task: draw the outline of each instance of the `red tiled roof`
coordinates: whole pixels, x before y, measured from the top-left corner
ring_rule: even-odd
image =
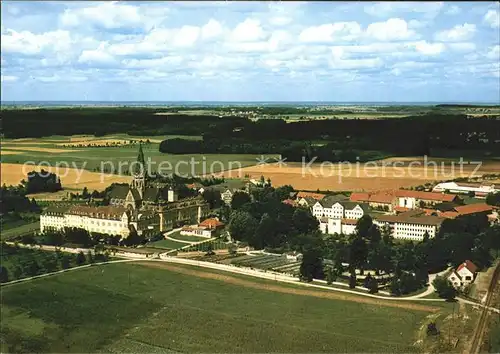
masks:
[[[456,212],[460,215],[464,215],[483,212],[491,212],[493,209],[493,207],[484,203],[479,203],[475,204],[471,204],[460,206],[455,207]]]
[[[403,207],[399,206],[395,206],[397,207],[394,207],[394,210],[398,212],[405,212],[411,210],[410,208]]]
[[[356,219],[343,219],[341,220],[342,224],[351,225],[357,225],[358,220]]]
[[[478,267],[469,260],[464,261],[461,265],[457,267],[456,271],[458,272],[465,267],[466,268],[471,272],[474,273],[477,271]]]
[[[435,201],[450,202],[454,201],[457,196],[453,194],[448,194],[433,192],[416,191],[408,190],[397,190],[395,194],[398,197],[407,197],[414,198],[422,200],[430,200]]]
[[[372,193],[362,192],[356,192],[351,194],[350,201],[355,202],[369,202],[385,204],[391,204],[394,198],[394,193],[391,191],[385,191],[381,192],[376,192]]]
[[[325,195],[317,193],[307,192],[301,192],[303,191],[299,192],[298,191],[297,198],[300,198],[311,197],[317,200],[322,200],[325,196]]]
[[[294,200],[290,199],[286,199],[282,201],[284,202],[282,203],[294,206],[298,205],[296,204],[298,203]]]
[[[224,223],[221,222],[215,218],[210,218],[203,221],[198,226],[210,228],[215,228],[219,227],[224,226]]]

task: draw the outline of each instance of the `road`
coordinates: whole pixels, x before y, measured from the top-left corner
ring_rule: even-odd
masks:
[[[472,343],[469,351],[466,352],[473,354],[477,354],[480,352],[487,323],[488,323],[488,317],[490,305],[500,276],[500,264],[498,264],[495,270],[490,283],[487,293],[486,298],[483,309],[473,336]]]
[[[234,265],[230,265],[194,260],[169,256],[170,251],[159,255],[161,259],[131,258],[116,255],[116,257],[125,258],[122,260],[105,262],[92,264],[95,266],[122,262],[145,261],[167,262],[190,265],[209,269],[213,269],[228,272],[242,274],[248,276],[260,278],[309,287],[325,289],[332,291],[354,294],[355,295],[380,299],[398,301],[420,301],[441,302],[446,300],[437,298],[424,298],[428,295],[435,291],[431,281],[437,276],[445,272],[445,271],[429,276],[429,287],[423,293],[405,297],[394,297],[390,296],[385,292],[380,292],[388,296],[383,296],[350,289],[344,289],[332,286],[301,282],[298,278],[281,273],[254,269],[246,267],[238,267]],[[482,304],[473,302],[469,300],[458,298],[459,301],[484,308],[486,312],[491,310],[500,312],[500,310],[490,307],[488,303]],[[30,278],[26,278],[1,285],[4,286],[13,283],[29,280],[61,273],[64,272],[60,271]],[[85,265],[80,267],[70,268],[64,271],[81,269],[92,265]],[[41,249],[47,249],[52,246],[45,246]],[[361,290],[367,290],[363,288],[357,287]],[[341,286],[346,286],[342,282]],[[77,250],[70,249],[74,252]]]

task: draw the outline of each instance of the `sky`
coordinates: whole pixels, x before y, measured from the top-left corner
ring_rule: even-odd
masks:
[[[3,101],[313,101],[348,102],[500,102],[500,5],[496,2],[231,2],[83,2],[1,1],[1,96]]]

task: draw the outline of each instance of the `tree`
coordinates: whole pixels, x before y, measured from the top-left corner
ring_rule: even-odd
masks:
[[[86,259],[84,254],[81,250],[77,255],[75,260],[77,265],[79,266],[84,264],[86,261]]]
[[[449,301],[453,300],[456,296],[458,292],[453,286],[449,280],[443,277],[441,277],[437,276],[433,281],[433,285],[439,297],[443,298]]]
[[[373,294],[378,292],[378,283],[377,279],[376,279],[372,277],[368,283],[366,287],[369,289],[369,293]]]
[[[257,220],[253,217],[250,213],[242,211],[236,211],[231,214],[230,222],[228,226],[230,234],[233,239],[247,242],[251,240],[256,229],[258,224]]]
[[[300,208],[296,208],[293,214],[292,222],[293,220],[293,226],[298,233],[305,234],[317,230],[319,224],[317,219],[312,214],[309,209]]]
[[[357,281],[355,272],[351,272],[349,279],[349,288],[354,289],[356,287],[357,283]]]
[[[89,264],[91,264],[95,262],[94,258],[90,250],[87,253],[87,260]]]
[[[237,248],[236,244],[232,243],[231,242],[228,246],[228,253],[233,256],[237,254]]]
[[[220,191],[215,190],[211,188],[208,188],[203,191],[202,196],[204,200],[208,203],[209,203],[210,208],[213,209],[218,207],[222,204],[221,195]]]
[[[244,205],[251,202],[251,200],[250,195],[245,192],[241,191],[236,191],[232,197],[231,203],[231,207],[233,210],[237,210],[241,208]]]
[[[320,279],[324,278],[322,257],[321,250],[316,248],[311,248],[313,249],[306,250],[303,254],[302,262],[300,268],[300,277],[304,280],[310,282],[314,279]]]
[[[59,260],[59,264],[62,269],[67,269],[71,267],[71,258],[70,256],[66,254],[62,254],[60,259]]]
[[[2,266],[0,266],[0,283],[5,283],[9,281],[8,271],[6,267]]]
[[[368,249],[365,240],[358,236],[351,241],[349,248],[349,265],[355,268],[362,269],[366,263],[368,254]]]
[[[388,245],[392,244],[392,234],[390,226],[387,224],[381,228],[381,235],[383,243]]]
[[[365,214],[357,221],[356,228],[356,233],[359,237],[364,238],[368,238],[369,236],[369,231],[373,224],[373,223],[371,216]]]
[[[496,192],[498,193],[489,193],[486,197],[486,203],[489,205],[496,206],[500,206],[500,192]]]
[[[275,193],[281,202],[282,201],[289,198],[290,198],[290,192],[291,194],[294,190],[292,186],[290,185],[285,185],[275,189]]]
[[[433,335],[438,335],[439,333],[439,329],[438,331],[437,326],[435,322],[430,322],[427,326],[427,331],[426,331],[428,336]]]
[[[326,280],[328,285],[330,285],[337,279],[334,269],[330,266],[329,265],[326,269]]]

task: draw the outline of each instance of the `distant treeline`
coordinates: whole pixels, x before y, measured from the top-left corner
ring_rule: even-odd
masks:
[[[357,119],[343,120],[318,120],[287,123],[280,119],[252,121],[248,120],[239,121],[225,120],[223,124],[211,125],[203,135],[203,141],[189,141],[180,139],[166,140],[160,144],[160,152],[185,154],[190,153],[280,153],[290,161],[301,161],[303,156],[309,159],[317,156],[317,161],[353,161],[358,157],[368,160],[374,156],[366,156],[367,150],[402,156],[421,155],[430,155],[431,149],[470,150],[489,153],[494,156],[500,156],[500,120],[492,118],[468,118],[463,115],[450,115],[428,114],[398,119],[361,120]]]
[[[127,133],[133,135],[202,135],[210,126],[218,124],[224,125],[223,121],[231,120],[236,123],[240,120],[244,121],[246,118],[233,117],[229,118],[222,118],[212,115],[192,115],[180,114],[158,115],[154,113],[166,112],[166,109],[154,108],[63,108],[59,109],[36,109],[14,110],[2,110],[3,133],[6,138],[39,137],[57,135],[92,134],[96,136],[118,133]]]

